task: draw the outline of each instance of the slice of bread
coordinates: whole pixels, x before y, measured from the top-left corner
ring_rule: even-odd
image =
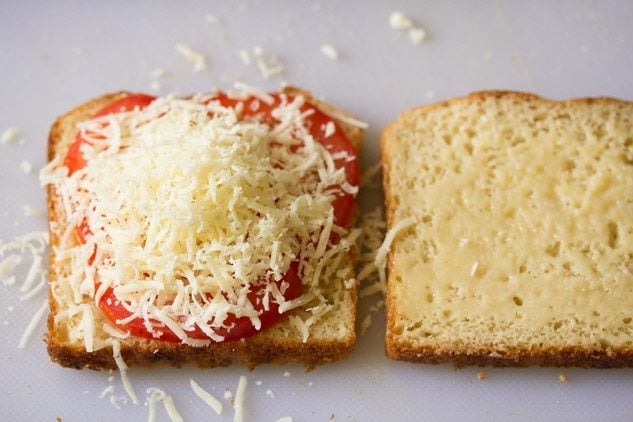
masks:
[[[355,343],[355,324],[357,295],[356,286],[346,288],[342,277],[321,281],[327,286],[325,290],[326,302],[333,307],[328,313],[309,328],[309,338],[305,341],[299,325],[288,319],[252,337],[235,342],[213,343],[207,347],[192,347],[188,345],[130,337],[120,340],[122,357],[128,366],[147,366],[157,364],[166,364],[176,366],[192,364],[202,367],[226,366],[234,362],[240,362],[249,368],[264,363],[300,363],[310,369],[317,365],[341,359],[350,353]],[[72,270],[60,264],[56,257],[59,252],[60,237],[66,227],[64,209],[53,186],[49,184],[47,193],[51,250],[50,259],[50,275],[48,333],[46,339],[51,360],[63,366],[76,368],[105,369],[116,369],[112,346],[106,346],[92,352],[87,352],[81,339],[70,339],[67,324],[71,323],[62,316],[66,304],[56,299],[53,291],[63,280],[58,275]],[[48,160],[64,156],[77,131],[77,123],[90,118],[98,109],[127,94],[121,92],[106,95],[92,100],[72,110],[58,119],[52,127],[48,145]],[[347,135],[356,149],[360,149],[363,133],[362,129],[345,122],[351,115],[329,104],[312,98],[308,93],[295,88],[287,88],[284,92],[290,95],[303,95],[306,100],[334,118]],[[347,268],[353,273],[358,253],[352,249],[341,264],[341,269]],[[95,330],[99,329],[104,318],[91,300],[86,300],[86,306],[92,306],[96,311]],[[305,319],[309,313],[304,309],[310,305],[306,305],[291,314]]]
[[[414,362],[437,363],[453,362],[457,365],[622,367],[633,365],[633,103],[610,98],[552,101],[533,95],[511,92],[478,92],[469,96],[406,111],[383,131],[381,144],[389,228],[412,216],[416,222],[399,233],[391,246],[388,267],[386,352],[390,358]]]

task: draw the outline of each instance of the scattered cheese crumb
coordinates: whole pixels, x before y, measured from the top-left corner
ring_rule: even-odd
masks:
[[[219,18],[216,16],[212,14],[209,14],[205,15],[205,21],[209,22],[210,23],[215,24],[219,23]]]
[[[18,133],[19,133],[19,129],[16,127],[10,127],[4,131],[0,139],[0,143],[3,144],[7,144],[15,139]]]
[[[25,217],[38,217],[42,215],[41,211],[32,207],[28,205],[25,205],[21,208],[23,208],[23,212]]]
[[[7,309],[10,313],[11,312],[15,310],[15,307],[13,306],[8,306]]]
[[[5,326],[9,326],[9,322],[5,320],[4,322],[3,320],[3,323]]]
[[[392,12],[389,18],[390,25],[393,29],[400,30],[407,30],[410,40],[414,45],[418,45],[422,43],[426,38],[427,32],[422,28],[414,26],[412,20],[401,12],[397,11]]]
[[[31,173],[33,169],[33,165],[30,161],[26,160],[23,160],[20,164],[20,166],[23,172],[27,174]]]
[[[120,342],[117,340],[113,340],[112,345],[113,357],[118,368],[121,376],[121,380],[126,391],[132,400],[135,405],[139,403],[135,392],[127,376],[127,368],[128,368],[121,355]]]
[[[46,300],[37,311],[36,311],[27,327],[24,332],[18,344],[18,348],[25,348],[26,345],[43,316],[48,309],[48,300]]]
[[[564,383],[567,383],[568,381],[568,377],[564,374],[560,374],[559,376],[559,380]]]
[[[389,21],[391,27],[395,29],[408,29],[412,27],[412,23],[411,19],[399,11],[395,11],[390,14]]]
[[[477,374],[478,381],[479,380],[484,380],[486,377],[486,375],[484,371],[479,371]]]
[[[321,47],[321,51],[323,55],[332,60],[336,60],[339,58],[339,54],[337,50],[332,45],[328,44],[323,44]]]
[[[221,402],[220,402],[213,396],[201,387],[197,382],[190,378],[190,384],[195,394],[199,397],[215,411],[219,415],[222,413],[223,407]]]
[[[426,32],[424,29],[420,28],[410,28],[408,34],[409,32],[409,37],[411,41],[414,45],[418,45],[420,44],[425,40],[426,36]]]
[[[127,404],[127,398],[123,396],[118,396],[112,395],[111,397],[110,395],[110,400],[111,404],[119,410],[121,410],[121,408],[119,405],[119,403]]]
[[[233,397],[233,395],[231,391],[230,390],[226,390],[223,396],[225,400],[231,400]]]
[[[151,86],[150,86],[152,90],[157,92],[161,90],[163,88],[163,84],[161,81],[155,80],[153,82],[152,80]]]
[[[206,57],[201,53],[194,50],[190,47],[184,44],[176,44],[175,48],[188,62],[193,64],[193,72],[197,73],[207,69]]]
[[[115,386],[111,385],[107,387],[106,387],[99,396],[100,399],[103,399],[106,395],[111,394],[114,392],[114,387]]]
[[[238,53],[240,57],[240,58],[245,65],[249,65],[251,62],[250,55],[248,51],[243,49],[240,49]]]
[[[431,99],[435,97],[435,92],[431,90],[425,92],[425,96],[427,99]]]
[[[273,390],[268,389],[266,392],[266,394],[270,397],[274,399],[275,397],[273,392],[271,391]]]
[[[478,261],[475,261],[471,267],[470,272],[470,276],[473,277],[474,277],[477,271],[479,265]]]
[[[248,381],[246,376],[240,376],[238,386],[236,392],[234,406],[235,414],[234,412],[233,422],[239,422],[243,421],[243,416],[244,412],[243,407],[245,398],[245,394]]]
[[[275,422],[291,422],[293,421],[292,417],[288,416],[284,417],[283,417],[276,420]]]
[[[288,371],[285,371],[283,375],[285,377],[290,377],[291,375],[292,374]]]
[[[360,334],[363,335],[366,333],[372,322],[371,314],[368,314],[363,320],[361,324],[360,330]]]
[[[484,59],[487,61],[491,60],[493,56],[493,53],[489,51],[485,53],[484,54]]]
[[[331,136],[335,133],[336,129],[336,126],[333,121],[330,121],[326,123],[325,127],[324,136],[327,138]]]
[[[166,75],[166,70],[162,68],[156,68],[158,69],[155,69],[151,72],[151,76],[154,78],[160,78]]]
[[[254,383],[258,386],[261,386],[262,385],[262,381],[260,380],[258,380]]]

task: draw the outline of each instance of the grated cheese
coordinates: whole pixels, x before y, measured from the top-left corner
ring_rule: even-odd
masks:
[[[193,64],[193,71],[196,73],[203,71],[207,69],[207,65],[206,58],[203,54],[193,49],[187,45],[178,43],[175,47],[176,51],[180,53],[189,63]]]
[[[20,342],[19,340],[18,348],[25,348],[26,345],[48,308],[48,301],[45,301],[37,311],[36,311],[21,337]]]
[[[172,422],[184,422],[184,420],[177,410],[172,398],[171,395],[166,394],[162,400],[164,406]]]
[[[477,271],[479,264],[479,262],[475,261],[471,267],[470,272],[470,277],[474,277]]]
[[[106,387],[99,396],[100,399],[104,398],[105,396],[109,394],[113,394],[114,390],[114,386],[113,385],[109,385],[111,386]]]
[[[220,21],[218,17],[212,14],[208,14],[206,15],[205,16],[205,21],[210,22],[208,23],[216,24]]]
[[[329,44],[323,44],[321,47],[321,51],[324,56],[332,60],[336,60],[339,58],[339,54],[335,47]]]
[[[0,262],[0,279],[5,286],[8,286],[14,284],[16,279],[11,274],[20,263],[22,258],[18,255],[14,254],[9,256]]]
[[[120,372],[121,380],[126,391],[129,396],[134,404],[138,404],[139,403],[135,392],[127,376],[127,368],[128,368],[121,355],[120,344],[119,340],[113,340],[112,343],[113,356],[116,364]]]
[[[411,41],[414,45],[418,45],[422,43],[426,38],[426,32],[424,29],[420,28],[411,28],[408,32]]]
[[[335,133],[336,129],[336,126],[334,122],[333,121],[329,121],[325,126],[324,136],[327,138],[331,136]]]
[[[20,163],[20,167],[24,173],[28,174],[32,172],[33,168],[33,164],[28,160],[24,160]]]
[[[412,27],[412,23],[411,19],[401,12],[399,11],[395,11],[390,14],[389,18],[389,22],[390,26],[394,29],[408,29]]]
[[[190,378],[190,383],[191,387],[197,396],[199,397],[208,405],[219,415],[222,413],[223,407],[222,403],[209,393],[200,386],[197,382]]]
[[[234,412],[233,422],[243,422],[244,410],[243,408],[245,399],[245,393],[248,381],[246,376],[240,376],[238,386],[236,392],[234,406],[235,414]]]
[[[16,127],[8,127],[2,134],[0,138],[0,143],[3,144],[7,144],[13,141],[17,136],[20,130]]]
[[[364,335],[366,333],[372,322],[372,319],[371,314],[367,314],[361,323],[360,332],[361,335]]]
[[[335,265],[358,234],[335,226],[332,221],[332,202],[341,188],[355,193],[357,189],[346,184],[344,172],[336,170],[331,163],[334,159],[327,149],[312,139],[304,125],[305,116],[300,109],[305,100],[298,95],[293,101],[283,100],[272,113],[281,123],[272,127],[256,119],[240,121],[236,111],[200,97],[184,100],[171,97],[159,98],[143,110],[97,118],[78,124],[87,139],[100,136],[100,142],[85,148],[88,165],[69,176],[60,159],[54,160],[40,172],[42,185],[52,184],[63,199],[70,229],[60,235],[60,244],[55,258],[63,268],[52,287],[56,301],[64,307],[55,322],[67,324],[70,337],[92,345],[96,350],[107,345],[114,331],[113,327],[101,324],[90,325],[89,315],[106,289],[112,286],[119,299],[124,300],[131,313],[129,319],[143,318],[150,330],[158,320],[179,336],[184,343],[200,347],[223,339],[211,330],[222,325],[229,314],[249,317],[254,327],[259,327],[258,314],[246,299],[245,281],[283,276],[293,259],[300,259],[302,278],[308,293],[294,301],[284,301],[282,294],[269,296],[285,310],[310,303],[311,314],[304,320],[292,322],[307,340],[308,328],[331,309],[320,292],[319,280],[333,277],[337,270]],[[71,229],[86,217],[95,234],[85,244],[77,245]],[[270,95],[238,82],[241,97],[255,96],[262,102],[272,102]],[[193,340],[186,334],[197,326],[212,336],[212,340]],[[338,244],[329,244],[329,233],[333,231],[343,236]],[[93,264],[85,266],[96,243],[98,252]],[[101,284],[99,291],[94,292],[94,278],[98,274]],[[303,140],[304,148],[294,151],[297,138]],[[78,307],[82,302],[92,302],[91,307]],[[281,146],[270,149],[269,144],[273,140]],[[154,307],[154,303],[172,303],[164,307]],[[269,245],[275,245],[272,258]]]
[[[32,207],[28,205],[24,205],[23,208],[23,212],[25,217],[38,217],[42,215],[41,211]]]
[[[284,417],[282,417],[276,420],[275,422],[291,422],[293,421],[292,417],[288,416]]]
[[[343,122],[362,129],[367,129],[369,126],[369,124],[363,121],[357,119],[345,114],[338,112],[331,112],[330,115]]]

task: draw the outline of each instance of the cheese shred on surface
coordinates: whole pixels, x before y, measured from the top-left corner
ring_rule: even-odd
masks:
[[[52,285],[52,295],[61,307],[55,322],[67,325],[70,341],[83,341],[88,334],[94,351],[107,346],[112,326],[104,327],[103,317],[93,325],[89,313],[99,315],[98,300],[110,286],[132,315],[127,320],[142,318],[155,337],[161,337],[157,327],[169,327],[184,343],[199,347],[224,338],[214,334],[213,328],[229,328],[228,316],[248,317],[255,328],[259,327],[258,314],[245,294],[255,285],[265,285],[264,303],[277,302],[284,310],[305,304],[304,324],[313,324],[328,309],[318,281],[334,278],[341,258],[350,249],[352,234],[332,223],[333,200],[349,187],[344,170],[334,168],[332,154],[311,136],[300,108],[305,101],[300,95],[290,100],[282,95],[282,103],[272,112],[279,123],[271,126],[256,118],[243,118],[236,109],[224,107],[209,96],[196,96],[187,100],[170,97],[158,98],[145,109],[101,117],[79,123],[77,128],[88,143],[81,148],[88,165],[69,176],[59,157],[41,171],[42,185],[53,184],[67,221],[54,255],[60,270]],[[282,280],[292,261],[299,260],[304,296],[287,305],[272,280]],[[86,219],[92,233],[83,245],[76,242],[73,230]],[[193,340],[187,335],[197,327],[211,336],[211,340]],[[329,233],[338,233],[341,240],[335,244],[329,241]],[[267,94],[257,93],[262,102],[268,102]],[[95,262],[87,264],[96,246]],[[95,280],[101,287],[95,292]]]

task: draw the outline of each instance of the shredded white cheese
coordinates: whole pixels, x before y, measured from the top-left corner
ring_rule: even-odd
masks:
[[[199,397],[208,405],[219,415],[222,413],[223,407],[222,403],[219,401],[212,395],[201,387],[197,382],[190,378],[190,384],[195,394]]]
[[[39,210],[32,207],[28,205],[24,205],[23,208],[23,212],[25,217],[38,217],[42,215],[42,211]]]
[[[183,419],[176,407],[171,396],[160,389],[155,387],[151,387],[147,389],[148,398],[147,400],[149,411],[148,422],[156,422],[156,403],[162,402],[165,409],[169,417],[172,422],[183,422]]]
[[[276,420],[275,422],[291,422],[293,421],[292,417],[288,416],[284,416],[286,417],[282,417]]]
[[[390,14],[389,19],[389,23],[392,28],[400,30],[403,29],[408,29],[412,27],[412,23],[411,19],[401,12],[399,11],[395,11]]]
[[[372,322],[372,319],[371,314],[367,314],[363,320],[362,320],[360,328],[360,334],[363,335],[366,333]]]
[[[392,243],[400,232],[401,232],[416,224],[418,220],[413,216],[404,219],[395,224],[387,233],[383,242],[376,252],[374,263],[379,275],[379,281],[382,291],[386,292],[386,276],[387,254],[388,254]]]
[[[33,164],[28,160],[24,159],[26,160],[22,160],[20,164],[20,167],[24,173],[28,174],[32,172],[33,168]]]
[[[116,339],[112,341],[113,356],[116,364],[120,372],[121,380],[126,391],[129,396],[134,404],[139,404],[138,399],[134,390],[127,376],[127,368],[128,368],[121,355],[120,342]]]
[[[59,158],[41,171],[41,184],[52,184],[62,198],[70,229],[60,234],[60,244],[55,254],[61,270],[51,288],[59,305],[65,307],[55,322],[67,324],[70,337],[79,340],[92,335],[95,350],[106,346],[113,327],[89,324],[88,310],[77,306],[81,302],[97,304],[100,296],[110,286],[131,312],[129,319],[142,318],[151,331],[165,324],[187,344],[204,347],[210,340],[193,340],[186,334],[198,326],[216,342],[223,338],[213,334],[213,328],[223,326],[229,314],[248,317],[256,329],[259,323],[258,313],[245,298],[250,284],[281,278],[294,260],[299,260],[306,295],[289,302],[267,286],[268,300],[280,303],[282,311],[305,305],[311,314],[295,326],[307,338],[307,328],[331,309],[321,294],[319,280],[335,278],[341,255],[346,254],[354,235],[332,223],[332,201],[342,190],[357,191],[346,183],[344,170],[334,168],[332,154],[309,134],[301,108],[305,100],[301,96],[285,99],[272,113],[280,123],[272,127],[256,119],[239,121],[238,111],[200,97],[184,100],[169,97],[159,98],[143,110],[107,116],[78,124],[86,139],[101,138],[83,151],[89,163],[69,177]],[[78,246],[71,231],[86,218],[93,233],[88,242]],[[268,94],[239,83],[243,96],[254,96],[266,104],[273,100]],[[342,236],[337,245],[329,242],[330,231]],[[86,265],[95,245],[99,245],[94,263]],[[102,283],[98,293],[93,290],[96,275]],[[275,245],[274,258],[268,245]],[[161,308],[155,303],[169,303]],[[299,139],[304,147],[296,148]]]
[[[212,14],[206,14],[205,17],[205,21],[210,22],[208,23],[216,24],[220,21],[218,17]]]
[[[335,47],[329,44],[323,44],[321,47],[321,51],[324,56],[332,60],[336,60],[339,58],[339,54]]]
[[[236,392],[234,406],[235,414],[234,412],[233,422],[242,422],[244,415],[244,408],[245,394],[248,381],[246,376],[240,376],[238,386]]]
[[[426,36],[426,32],[424,29],[420,28],[411,28],[408,32],[410,40],[414,45],[418,45],[420,44],[425,40]]]
[[[21,337],[20,342],[19,340],[18,348],[24,348],[38,325],[42,319],[48,308],[48,301],[45,301],[37,311],[36,311]]]
[[[8,127],[2,134],[0,138],[0,143],[3,144],[7,144],[13,141],[17,136],[20,130],[16,127]]]
[[[206,70],[207,66],[206,57],[201,53],[184,44],[177,44],[175,47],[176,51],[180,53],[189,63],[193,64],[193,71],[196,73]]]
[[[478,260],[477,262],[476,260],[471,267],[470,272],[470,276],[473,277],[474,277],[477,271],[479,264]]]

